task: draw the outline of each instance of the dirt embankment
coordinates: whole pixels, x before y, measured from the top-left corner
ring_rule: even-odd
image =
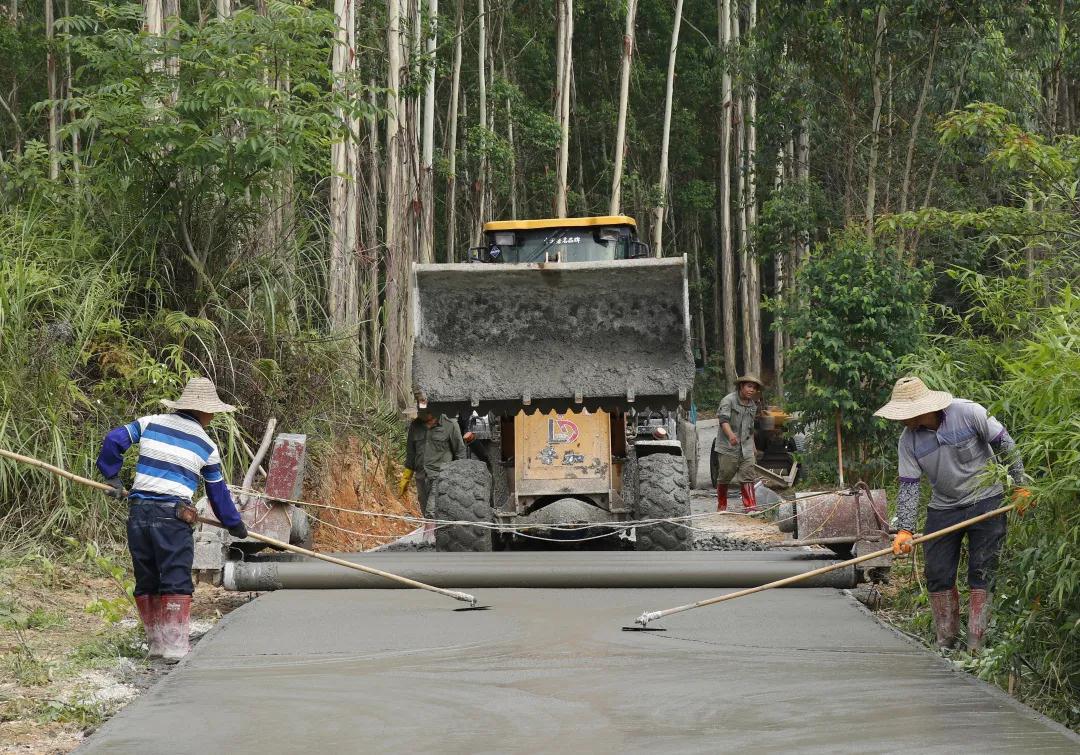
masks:
[[[163,662],[148,660],[142,629],[133,605],[123,597],[122,589],[115,579],[100,575],[100,570],[85,562],[60,563],[41,558],[0,563],[0,753],[65,753],[75,749],[88,734],[126,705],[171,668]],[[199,584],[192,607],[192,638],[194,642],[225,614],[248,601],[252,596]],[[126,563],[127,553],[120,547],[104,555],[117,566]]]
[[[313,524],[315,550],[322,552],[343,552],[367,550],[390,542],[415,529],[417,523],[394,517],[420,517],[420,511],[412,485],[404,498],[399,496],[396,483],[402,470],[395,462],[352,437],[329,452],[316,474],[316,478],[304,500],[336,507],[331,509],[308,506],[307,510]]]

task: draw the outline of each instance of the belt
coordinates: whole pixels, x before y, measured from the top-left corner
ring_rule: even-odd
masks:
[[[184,498],[180,497],[134,490],[129,492],[128,499],[131,504],[154,504],[170,506],[174,506],[180,504],[190,505],[192,501],[188,498]],[[143,496],[154,496],[153,498]]]

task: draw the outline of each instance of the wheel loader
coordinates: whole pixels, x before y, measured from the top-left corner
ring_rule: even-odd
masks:
[[[470,249],[465,263],[415,265],[413,276],[413,385],[432,411],[464,419],[481,451],[447,465],[432,483],[428,514],[439,520],[514,525],[501,531],[465,524],[445,525],[435,530],[436,548],[442,551],[484,551],[520,546],[539,540],[580,540],[598,533],[622,533],[639,550],[685,550],[693,538],[687,520],[626,528],[621,522],[689,516],[689,479],[696,474],[696,431],[683,417],[694,381],[685,258],[653,258],[637,236],[635,220],[626,216],[488,222],[483,229],[483,245]]]

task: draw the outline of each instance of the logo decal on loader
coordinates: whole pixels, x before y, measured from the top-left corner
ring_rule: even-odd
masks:
[[[548,443],[573,443],[579,438],[579,429],[575,423],[567,419],[555,418],[548,421]]]

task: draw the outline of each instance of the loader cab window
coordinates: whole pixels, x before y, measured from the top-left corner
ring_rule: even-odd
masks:
[[[617,260],[640,256],[640,250],[644,245],[635,240],[632,228],[625,226],[600,226],[596,227],[570,227],[486,232],[485,236],[486,246],[480,250],[481,261],[496,263],[541,263],[547,261],[571,262]]]

